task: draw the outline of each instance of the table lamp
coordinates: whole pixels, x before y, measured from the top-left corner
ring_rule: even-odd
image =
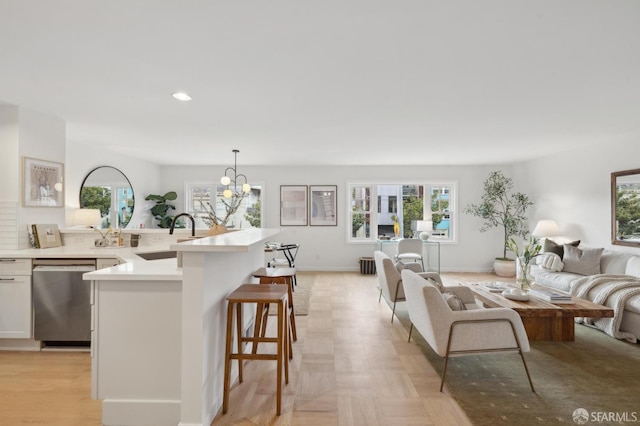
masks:
[[[74,211],[71,218],[71,222],[72,226],[79,227],[89,228],[94,227],[98,227],[101,223],[101,214],[99,209],[85,209],[81,208]]]
[[[547,237],[556,236],[560,235],[560,231],[557,224],[552,220],[540,220],[537,224],[532,233],[532,237],[542,238]]]
[[[433,230],[433,222],[430,220],[421,220],[417,221],[417,231],[420,232],[419,237],[423,240],[428,240]]]

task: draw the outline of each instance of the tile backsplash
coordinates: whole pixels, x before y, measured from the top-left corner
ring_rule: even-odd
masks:
[[[18,221],[18,208],[19,206],[17,202],[0,202],[0,249],[10,249],[28,248],[28,241],[26,231],[26,226],[23,228],[25,232],[20,232]],[[20,247],[22,243],[24,246]]]

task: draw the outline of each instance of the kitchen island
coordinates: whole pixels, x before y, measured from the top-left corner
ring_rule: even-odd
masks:
[[[83,275],[93,284],[92,397],[103,400],[103,425],[209,425],[222,405],[226,314],[226,296],[242,283],[251,282],[251,273],[264,265],[264,243],[278,234],[279,229],[246,229],[220,235],[171,244],[170,249],[178,252],[182,259],[182,268],[178,268],[176,259],[165,259],[125,264]],[[247,315],[245,330],[250,329],[251,315]]]

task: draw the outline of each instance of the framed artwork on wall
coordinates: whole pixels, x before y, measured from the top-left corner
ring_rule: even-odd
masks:
[[[306,185],[281,185],[280,190],[280,226],[307,226],[308,222],[307,202],[308,194],[308,189]]]
[[[310,205],[309,209],[310,213],[310,226],[337,226],[337,185],[310,185]]]
[[[64,174],[64,167],[63,163],[49,161],[26,157],[23,157],[23,194],[22,198],[24,207],[64,207],[64,188],[63,184]]]

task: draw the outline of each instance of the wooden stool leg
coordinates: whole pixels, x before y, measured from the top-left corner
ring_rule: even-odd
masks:
[[[226,342],[225,362],[224,371],[224,380],[223,403],[223,415],[227,412],[228,408],[229,398],[230,376],[231,362],[231,357],[233,321],[233,312],[234,304],[229,301],[227,309],[227,319]]]
[[[283,347],[285,343],[283,343],[283,336],[284,318],[285,316],[282,303],[278,303],[278,320],[277,343],[277,396],[276,394],[277,402],[277,407],[276,411],[277,415],[281,415],[281,402],[282,382],[283,354]]]
[[[261,337],[260,331],[263,326],[263,308],[264,304],[260,303],[257,303],[256,310],[254,325],[253,338]],[[252,354],[257,354],[257,348],[258,342],[253,340],[252,347]],[[266,324],[266,317],[264,321]]]
[[[264,337],[266,334],[267,322],[269,313],[270,305],[271,304],[263,304],[264,308],[263,307],[262,322],[262,326],[260,332],[260,337]]]
[[[239,382],[242,383],[243,381],[243,360],[241,356],[243,352],[242,347],[243,340],[242,335],[243,337],[242,330],[243,326],[242,317],[242,304],[236,304],[237,324],[237,344],[238,364]]]
[[[289,384],[289,364],[288,360],[293,357],[292,348],[292,342],[289,338],[289,332],[288,319],[286,314],[287,308],[286,305],[283,309],[283,318],[284,322],[283,327],[283,333],[286,337],[283,340],[284,347],[283,354],[287,354],[287,351],[289,356],[283,355],[285,367],[285,384]]]
[[[287,283],[288,285],[288,295],[289,301],[288,303],[291,311],[290,314],[290,325],[292,332],[293,340],[297,342],[297,334],[295,320],[295,316],[293,300],[292,291],[293,293],[293,280],[289,279]]]

